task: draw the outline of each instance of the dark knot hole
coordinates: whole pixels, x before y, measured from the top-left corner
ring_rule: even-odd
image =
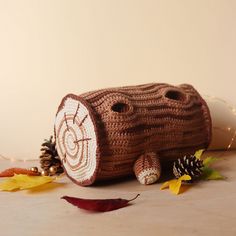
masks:
[[[169,99],[179,101],[183,101],[185,100],[185,96],[182,92],[175,90],[170,90],[166,92],[165,97]]]
[[[118,102],[114,104],[113,104],[111,108],[112,110],[113,111],[119,113],[123,113],[128,111],[129,109],[129,105],[123,102]]]

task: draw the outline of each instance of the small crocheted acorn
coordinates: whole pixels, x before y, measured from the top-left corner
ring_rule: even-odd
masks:
[[[190,176],[191,178],[191,180],[187,182],[191,182],[199,178],[202,174],[203,161],[199,159],[197,159],[194,155],[190,155],[188,156],[184,156],[183,158],[179,158],[178,160],[174,162],[173,171],[174,174],[176,178],[179,178],[185,174]]]
[[[41,155],[40,156],[40,160],[41,168],[44,170],[40,173],[43,175],[49,175],[60,174],[64,172],[62,166],[62,165],[57,153],[55,141],[54,142],[52,135],[49,140],[45,140],[45,141],[42,145],[41,151],[42,151]]]
[[[159,178],[161,174],[161,169],[159,159],[155,153],[147,153],[140,156],[135,163],[134,167],[134,171],[137,178],[141,184],[143,184],[148,185],[156,182]]]

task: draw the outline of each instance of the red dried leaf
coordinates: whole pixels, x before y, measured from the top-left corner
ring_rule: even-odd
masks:
[[[35,176],[39,175],[39,173],[26,169],[22,168],[9,168],[11,169],[7,169],[3,171],[0,173],[0,177],[11,177],[15,175],[13,174],[22,174],[26,175]]]
[[[72,197],[66,196],[64,196],[60,199],[65,199],[66,201],[79,208],[91,211],[100,212],[105,212],[115,210],[124,207],[128,206],[129,202],[130,202],[136,199],[140,194],[137,195],[137,196],[132,199],[128,200],[119,198],[115,199],[85,199]]]

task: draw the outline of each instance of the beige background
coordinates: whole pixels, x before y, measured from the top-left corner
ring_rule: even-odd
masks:
[[[1,109],[0,122],[0,153],[6,156],[17,158],[37,158],[41,141],[52,133],[54,116],[61,98],[68,92],[80,93],[84,91],[105,87],[153,82],[166,82],[175,84],[184,83],[191,83],[203,94],[208,94],[221,97],[233,103],[236,97],[235,87],[236,69],[236,1],[224,0],[169,1],[109,0],[92,1],[52,0],[0,0],[0,105]]]

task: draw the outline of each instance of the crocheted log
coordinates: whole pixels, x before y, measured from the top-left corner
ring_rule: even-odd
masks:
[[[133,174],[133,167],[136,160],[143,154],[149,152],[157,153],[160,158],[161,163],[168,161],[174,160],[187,154],[194,153],[197,149],[205,148],[209,145],[211,137],[211,121],[209,111],[205,102],[194,88],[189,85],[172,86],[167,84],[152,83],[152,84],[105,89],[89,92],[78,96],[71,94],[67,95],[62,101],[58,110],[55,121],[55,132],[57,149],[67,175],[75,182],[83,186],[92,184],[96,180],[101,180],[121,177]]]

